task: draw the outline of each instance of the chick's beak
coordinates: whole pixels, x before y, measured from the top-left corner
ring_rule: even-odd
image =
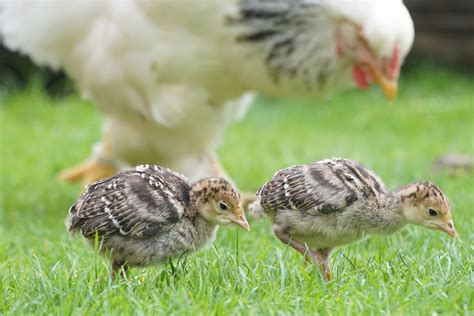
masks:
[[[242,211],[238,213],[242,215],[240,215],[236,218],[232,218],[231,221],[235,224],[239,226],[248,231],[250,231],[250,227],[248,223],[243,210],[240,210]]]
[[[448,222],[448,223],[441,225],[437,228],[440,228],[438,229],[445,232],[451,236],[451,237],[456,238],[458,237],[458,233],[456,231],[452,222]]]

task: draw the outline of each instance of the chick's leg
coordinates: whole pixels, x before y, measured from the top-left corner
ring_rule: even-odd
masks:
[[[329,282],[331,277],[329,267],[329,256],[332,249],[319,249],[315,251],[309,249],[302,244],[294,240],[282,229],[278,226],[273,226],[273,232],[278,239],[285,244],[290,246],[299,252],[305,257],[305,261],[309,261],[309,256],[313,257],[314,262],[316,265],[320,265],[323,274],[327,282]]]
[[[320,265],[322,273],[325,277],[326,281],[329,282],[331,278],[331,276],[329,266],[329,257],[331,250],[332,249],[328,249],[324,248],[326,249],[319,249],[315,251],[312,250],[311,253],[316,264]]]
[[[304,256],[306,261],[308,258],[308,254],[310,253],[305,245],[302,244],[292,239],[284,230],[277,226],[273,226],[273,232],[278,239],[283,243],[290,246],[299,252]]]
[[[58,176],[60,180],[71,182],[82,182],[85,184],[89,184],[101,179],[109,177],[115,174],[118,170],[112,163],[108,162],[111,155],[111,148],[108,133],[105,131],[101,142],[96,149],[95,157],[92,157],[79,165],[62,171]]]
[[[115,280],[118,274],[119,274],[124,278],[126,277],[126,273],[128,269],[128,264],[127,266],[126,262],[119,260],[113,260],[112,263],[112,280]]]

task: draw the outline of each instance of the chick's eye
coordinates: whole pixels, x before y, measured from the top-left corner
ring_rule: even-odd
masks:
[[[437,216],[438,214],[438,213],[435,209],[431,208],[428,210],[429,215],[435,217],[433,216]]]
[[[230,208],[229,207],[225,202],[221,201],[218,204],[218,208],[222,211],[226,211]]]

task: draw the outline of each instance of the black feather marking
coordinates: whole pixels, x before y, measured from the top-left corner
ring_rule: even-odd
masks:
[[[140,237],[144,238],[148,238],[159,234],[162,229],[162,227],[158,225],[154,225],[149,227],[148,227],[145,229],[140,233]]]
[[[82,221],[81,230],[82,234],[87,238],[95,238],[96,232],[99,233],[99,236],[103,235],[107,235],[107,230],[100,229],[108,225],[108,215],[106,214],[101,214],[103,215],[99,216],[85,220]]]
[[[366,196],[366,199],[369,195],[369,192],[367,192],[367,189],[371,187],[370,186],[362,177],[355,168],[348,163],[346,162],[345,164],[353,174],[361,183],[363,185],[362,192],[365,198]]]
[[[357,195],[353,192],[350,193],[350,194],[345,197],[346,207],[348,207],[357,201],[358,199]]]
[[[384,190],[383,189],[377,180],[371,176],[371,177],[373,180],[375,190],[380,193],[384,193]]]
[[[267,51],[265,58],[265,63],[269,77],[276,83],[284,79],[300,80],[301,86],[309,91],[316,86],[321,89],[329,80],[332,75],[334,68],[333,58],[329,58],[323,53],[331,42],[326,35],[319,38],[314,38],[312,29],[317,27],[327,19],[327,10],[316,1],[288,0],[248,0],[239,2],[240,9],[238,15],[226,18],[227,26],[243,28],[236,37],[236,41],[252,45],[256,43],[265,43]],[[315,68],[315,63],[323,65]],[[292,54],[296,51],[304,54]]]
[[[348,190],[349,194],[350,195],[354,195],[356,198],[357,201],[357,196],[354,190],[351,188],[349,186],[346,182],[347,181],[352,182],[353,179],[344,174],[344,172],[343,171],[338,169],[333,166],[330,166],[329,170],[330,169],[336,178],[338,178],[341,184]]]
[[[263,41],[271,37],[277,33],[276,31],[270,30],[266,30],[264,31],[260,31],[252,33],[240,35],[237,38],[238,41],[254,42]]]
[[[150,188],[149,184],[143,181],[143,179],[138,178],[140,179],[135,179],[130,183],[129,187],[131,191],[135,196],[135,197],[146,205],[151,206],[149,207],[155,209],[159,207],[155,198],[150,189]]]
[[[319,205],[323,202],[317,199],[314,193],[303,193],[305,194],[298,195],[297,199],[295,199],[294,203],[297,208],[301,210],[307,210]]]
[[[374,187],[377,192],[382,193],[380,184],[378,182],[367,170],[365,167],[360,164],[356,163],[354,165],[357,170],[359,171],[362,176],[368,179],[372,182]],[[372,186],[370,186],[370,187],[372,191]]]
[[[274,44],[273,45],[269,55],[269,57],[267,57],[267,63],[271,60],[270,55],[275,56],[277,51],[279,52],[283,52],[284,55],[288,55],[292,53],[294,49],[294,39],[290,37],[285,38],[285,39],[278,41]]]
[[[270,19],[271,20],[282,17],[282,12],[280,11],[272,11],[268,10],[266,11],[262,9],[247,7],[243,6],[240,12],[241,16],[241,21],[243,21],[253,19],[259,19],[266,20]]]
[[[325,214],[330,214],[341,210],[334,205],[332,204],[324,204],[320,206],[320,212],[321,212]]]
[[[336,191],[340,190],[340,188],[332,183],[326,179],[323,173],[317,166],[318,165],[312,165],[314,166],[310,166],[309,171],[310,169],[310,174],[314,181],[320,185],[324,186],[333,190]]]

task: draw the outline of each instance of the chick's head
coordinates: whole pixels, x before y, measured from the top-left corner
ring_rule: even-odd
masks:
[[[408,194],[402,195],[402,200],[404,203],[404,214],[408,222],[426,227],[432,229],[444,231],[454,238],[458,236],[454,226],[450,204],[447,197],[437,185],[426,181],[411,184],[406,190]]]
[[[207,178],[194,183],[191,192],[191,202],[193,205],[204,218],[210,222],[220,225],[237,225],[248,231],[250,230],[242,205],[240,193],[231,183],[223,178]]]

